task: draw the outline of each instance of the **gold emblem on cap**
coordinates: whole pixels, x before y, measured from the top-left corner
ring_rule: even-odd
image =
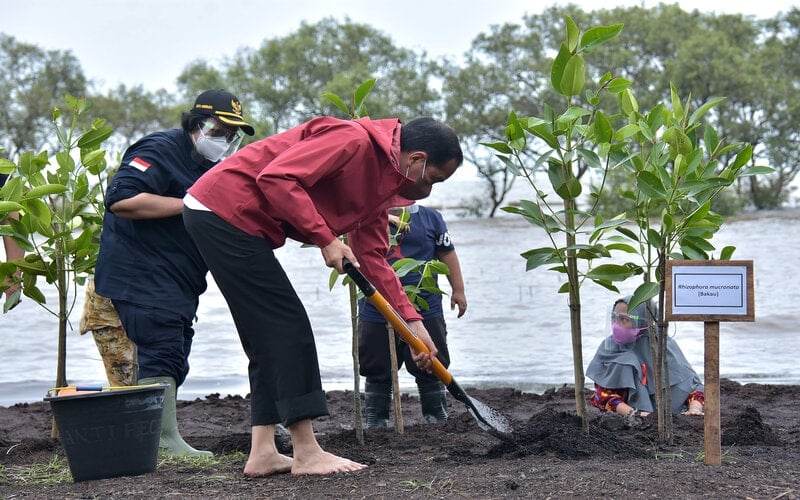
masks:
[[[241,115],[242,113],[242,107],[239,101],[235,100],[232,100],[231,103],[232,110],[236,113]]]

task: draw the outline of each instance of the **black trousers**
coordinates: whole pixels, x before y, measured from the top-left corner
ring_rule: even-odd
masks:
[[[300,420],[329,415],[325,394],[322,390],[317,353],[310,322],[305,309],[273,251],[264,239],[244,233],[211,212],[184,208],[183,217],[186,228],[201,253],[228,305],[242,345],[249,360],[248,372],[250,381],[252,425],[281,424],[288,426]]]
[[[359,356],[360,374],[365,377],[367,383],[386,384],[392,384],[391,371],[391,363],[387,329],[386,323],[364,322],[359,320]],[[409,345],[402,341],[399,335],[395,333],[398,369],[404,365],[409,373],[413,376],[421,392],[426,392],[425,388],[439,387],[438,380],[435,375],[423,371],[418,368],[412,357],[412,352]],[[446,338],[447,333],[445,321],[443,315],[422,321],[438,351],[437,357],[445,367],[449,367],[450,361]]]
[[[144,306],[121,300],[112,300],[114,307],[118,314],[127,337],[135,344],[139,379],[155,377],[173,377],[178,387],[182,385],[189,371],[189,357],[195,331],[192,327],[192,318],[184,316],[182,312]]]

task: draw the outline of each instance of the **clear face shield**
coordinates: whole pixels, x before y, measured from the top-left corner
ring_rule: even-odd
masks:
[[[201,126],[199,130],[200,134],[196,142],[196,147],[199,153],[211,161],[216,162],[228,157],[238,150],[245,133],[239,128],[228,128],[212,120],[206,120]]]

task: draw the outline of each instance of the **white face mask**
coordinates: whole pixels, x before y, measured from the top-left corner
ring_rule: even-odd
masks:
[[[200,134],[195,141],[196,150],[204,157],[210,161],[215,162],[220,161],[230,146],[225,137],[210,137],[206,136],[202,127],[199,130]]]

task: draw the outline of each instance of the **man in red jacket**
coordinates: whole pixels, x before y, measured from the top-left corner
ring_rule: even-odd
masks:
[[[322,386],[313,334],[307,313],[273,252],[289,238],[320,247],[325,263],[343,273],[342,259],[349,259],[373,283],[432,352],[415,354],[414,360],[422,370],[429,370],[437,351],[416,310],[408,300],[397,277],[385,258],[388,248],[388,207],[407,205],[430,194],[432,185],[450,177],[464,160],[457,136],[449,127],[429,117],[418,118],[403,124],[397,119],[373,120],[342,120],[322,116],[287,131],[250,144],[203,175],[188,192],[184,202],[184,223],[227,301],[248,359],[251,396],[252,444],[244,475],[254,477],[290,471],[294,474],[322,474],[359,470],[366,466],[323,451],[314,437],[312,419],[329,414]],[[278,453],[275,444],[275,425],[281,423],[289,429],[293,445],[293,459]],[[348,246],[337,236],[347,235]]]

